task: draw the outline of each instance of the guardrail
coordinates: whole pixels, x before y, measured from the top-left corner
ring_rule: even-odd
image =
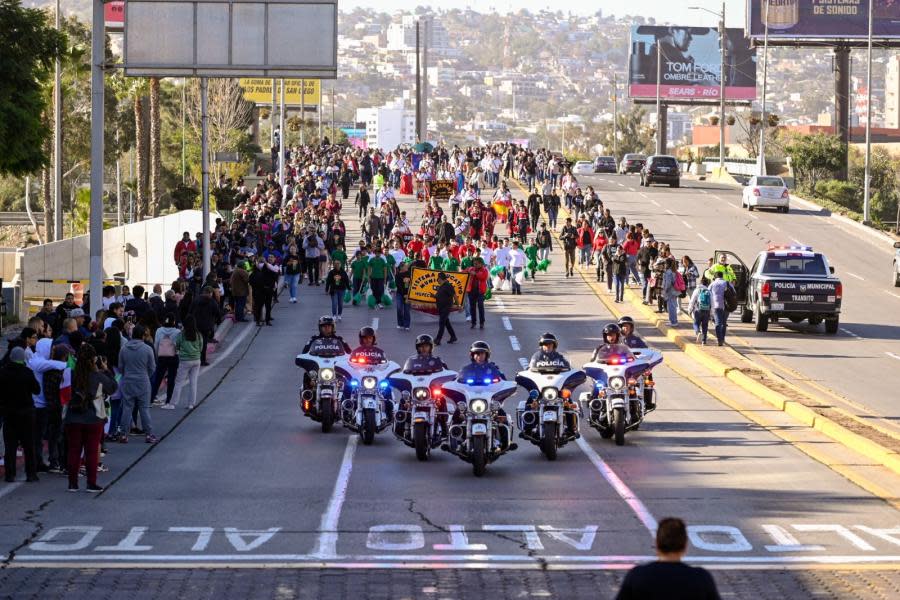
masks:
[[[0,212],[0,226],[24,226],[32,224],[28,217],[28,212]],[[35,222],[42,224],[44,220],[44,212],[32,212]],[[117,213],[104,213],[104,220],[113,221],[117,220]]]

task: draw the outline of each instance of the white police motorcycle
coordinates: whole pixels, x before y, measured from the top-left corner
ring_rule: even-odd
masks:
[[[337,365],[337,372],[346,379],[349,387],[349,397],[342,402],[341,418],[344,426],[360,435],[362,442],[367,445],[372,444],[376,433],[384,430],[391,424],[392,416],[387,409],[387,403],[392,401],[388,377],[401,368],[397,363],[385,359],[376,353],[357,350],[340,360]]]
[[[661,353],[652,349],[632,349],[623,344],[615,344],[601,356],[583,366],[584,371],[595,382],[592,391],[580,394],[580,402],[588,407],[590,425],[599,431],[604,439],[615,438],[616,445],[624,445],[626,431],[637,430],[648,413],[656,408],[655,389],[647,389],[645,375],[664,360]],[[648,395],[652,402],[646,402]]]
[[[338,374],[337,363],[345,354],[342,341],[338,338],[320,338],[313,342],[307,353],[298,354],[295,359],[295,364],[307,371],[310,387],[301,390],[300,407],[306,416],[319,423],[323,432],[328,433],[340,417],[340,406],[344,385],[344,378]]]
[[[527,440],[539,447],[548,460],[556,460],[558,448],[580,437],[579,426],[581,412],[580,405],[571,398],[575,389],[586,381],[586,373],[579,369],[572,369],[566,361],[533,361],[528,369],[519,372],[514,380],[529,393],[528,400],[520,401],[517,410],[517,423],[520,431],[519,437]]]
[[[446,431],[448,414],[443,396],[442,386],[456,378],[459,373],[445,368],[436,358],[436,370],[421,370],[414,372],[401,371],[389,376],[390,387],[399,393],[400,402],[395,412],[394,436],[405,444],[415,449],[417,458],[421,461],[427,460],[432,449],[438,447],[447,435]]]
[[[495,461],[504,454],[517,448],[517,444],[508,442],[512,438],[513,426],[500,413],[503,401],[514,394],[518,387],[515,382],[493,377],[486,377],[478,381],[470,377],[462,381],[458,379],[444,384],[442,389],[447,399],[454,403],[454,421],[449,430],[449,442],[441,445],[441,449],[456,455],[463,460],[472,464],[474,474],[480,477],[485,473],[487,465]],[[506,447],[500,442],[506,439]]]

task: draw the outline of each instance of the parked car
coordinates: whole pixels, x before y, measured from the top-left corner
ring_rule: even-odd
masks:
[[[755,208],[766,207],[773,207],[780,211],[785,213],[789,212],[790,194],[782,178],[775,176],[752,176],[745,185],[742,194],[742,206],[751,211]]]
[[[573,174],[578,175],[586,175],[594,173],[594,166],[592,162],[588,161],[577,161],[572,169]]]
[[[674,156],[664,155],[653,155],[648,158],[644,166],[640,172],[641,176],[641,186],[648,186],[654,183],[660,183],[667,184],[671,187],[680,187],[680,170],[678,162]]]
[[[634,173],[640,173],[646,161],[646,156],[642,154],[629,153],[624,155],[620,165],[619,171],[621,174]]]
[[[594,173],[617,173],[617,168],[616,161],[613,156],[598,156],[594,162]]]
[[[895,287],[900,287],[900,242],[895,242],[894,245],[895,250],[895,254],[893,260],[893,282]]]

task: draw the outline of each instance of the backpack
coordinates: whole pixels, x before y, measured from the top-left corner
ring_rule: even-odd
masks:
[[[173,357],[177,354],[175,341],[169,336],[164,334],[159,343],[159,347],[157,353],[158,357]]]
[[[673,286],[676,291],[681,292],[686,292],[686,285],[683,277],[681,273],[676,271],[674,277],[674,282]]]
[[[707,311],[711,309],[711,295],[708,288],[704,288],[699,291],[698,298],[698,309],[703,311]]]
[[[732,285],[728,284],[725,290],[724,297],[725,308],[726,312],[734,312],[737,308],[737,297],[735,289]]]

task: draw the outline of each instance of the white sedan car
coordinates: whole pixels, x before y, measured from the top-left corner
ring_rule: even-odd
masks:
[[[572,169],[573,174],[578,175],[590,175],[594,173],[594,167],[592,161],[577,161]]]
[[[744,187],[742,193],[742,206],[750,210],[761,207],[773,207],[784,213],[789,212],[790,194],[782,178],[775,176],[753,176]]]

